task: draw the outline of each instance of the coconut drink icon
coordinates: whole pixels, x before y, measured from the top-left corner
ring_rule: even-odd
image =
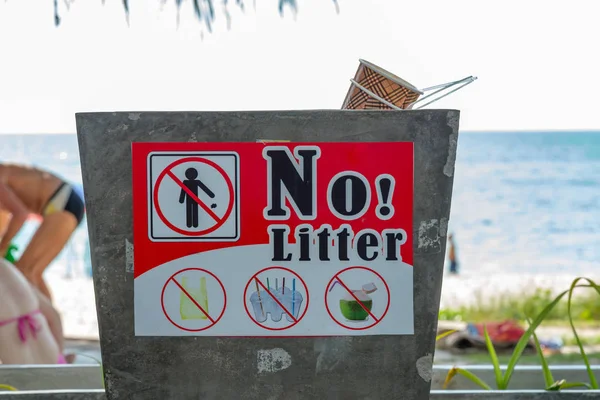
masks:
[[[373,306],[373,300],[369,294],[375,292],[377,288],[374,283],[368,283],[363,285],[361,289],[356,290],[352,289],[352,295],[346,289],[345,294],[340,298],[339,303],[340,310],[342,314],[348,321],[355,322],[361,322],[367,320]],[[330,293],[338,282],[340,281],[336,280],[329,288]]]

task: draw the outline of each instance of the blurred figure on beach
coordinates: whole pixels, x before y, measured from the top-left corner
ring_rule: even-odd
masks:
[[[458,262],[456,254],[456,247],[454,241],[453,234],[449,234],[448,236],[449,252],[448,256],[450,264],[449,271],[452,274],[458,274]]]
[[[63,355],[64,341],[61,318],[48,299],[43,295],[10,263],[4,259],[0,259],[0,364],[63,364],[67,362]]]
[[[56,258],[84,217],[85,207],[82,197],[74,190],[73,186],[48,171],[32,167],[13,164],[0,164],[0,258],[4,257],[13,240],[31,214],[38,216],[42,221],[28,245],[15,265],[33,285],[51,300],[51,294],[43,279],[43,274],[48,265]]]

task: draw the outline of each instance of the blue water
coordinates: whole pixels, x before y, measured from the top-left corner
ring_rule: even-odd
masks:
[[[455,234],[462,271],[471,274],[486,274],[490,272],[567,273],[577,274],[597,271],[600,263],[600,132],[517,132],[500,133],[467,133],[459,136],[453,199],[449,228]]]
[[[449,226],[455,237],[461,272],[471,274],[487,274],[491,272],[515,272],[541,274],[566,273],[578,274],[597,271],[600,263],[600,132],[499,132],[495,133],[461,133],[459,139],[451,215]],[[81,184],[81,173],[76,135],[1,135],[0,161],[24,162],[47,168],[73,182]],[[86,259],[87,227],[84,221],[65,250],[49,269],[62,274],[84,274],[90,267]],[[24,245],[36,226],[30,223],[17,240]]]

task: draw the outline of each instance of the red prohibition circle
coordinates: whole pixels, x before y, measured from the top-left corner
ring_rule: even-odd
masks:
[[[337,273],[333,277],[328,283],[325,290],[325,303],[326,309],[329,315],[336,323],[344,328],[351,330],[363,330],[371,328],[380,323],[388,312],[390,305],[390,299],[391,297],[389,288],[386,282],[381,275],[374,270],[373,269],[361,266],[352,266],[354,267],[349,267],[342,270]],[[343,324],[336,319],[333,315],[328,305],[328,297],[329,293],[328,290],[332,284],[335,279],[339,279],[339,275],[343,273],[353,269],[359,269],[366,270],[373,273],[383,282],[386,289],[388,295],[388,299],[387,304],[385,310],[379,319],[372,324],[364,327],[354,327]]]
[[[154,206],[159,217],[170,229],[180,234],[188,236],[200,236],[208,234],[220,228],[228,219],[233,209],[234,203],[234,189],[231,181],[221,166],[210,160],[199,157],[186,157],[172,163],[165,168],[158,177],[154,187],[153,196],[153,200]],[[186,162],[198,162],[206,164],[217,170],[223,177],[227,185],[230,196],[228,207],[222,218],[213,226],[207,229],[199,231],[187,231],[172,224],[164,215],[160,207],[158,200],[158,190],[162,181],[168,172],[169,172],[175,167]]]
[[[224,285],[222,283],[216,275],[207,270],[199,268],[186,268],[175,273],[168,279],[163,287],[161,295],[161,306],[164,314],[167,319],[175,326],[185,331],[192,332],[197,332],[205,330],[217,324],[224,314],[227,304],[227,297]],[[207,326],[199,329],[192,329],[186,328],[178,324],[171,319],[168,314],[165,307],[164,302],[164,296],[167,285],[178,275],[186,271],[191,271],[189,270],[200,271],[206,273],[213,277],[219,284],[223,292],[224,300],[224,304],[223,309],[218,317],[214,321],[214,322]]]
[[[276,266],[271,266],[263,269],[254,274],[250,279],[247,284],[244,291],[243,300],[245,310],[250,319],[257,325],[265,329],[275,331],[279,331],[288,329],[294,326],[302,320],[306,313],[308,309],[309,303],[309,294],[308,287],[303,279],[297,273],[290,269],[284,267]],[[287,326],[279,328],[274,328],[263,325],[254,319],[248,308],[246,296],[249,288],[251,284],[258,275],[266,271],[275,269],[283,270],[290,273],[299,279],[305,289],[306,295],[306,302],[303,313],[299,317],[296,321]]]

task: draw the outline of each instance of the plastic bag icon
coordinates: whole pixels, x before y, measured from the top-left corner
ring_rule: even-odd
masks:
[[[208,297],[206,285],[206,278],[202,276],[199,280],[199,287],[190,287],[187,278],[183,276],[181,285],[185,290],[204,311],[208,314]],[[180,315],[183,320],[194,319],[208,319],[205,313],[189,298],[187,294],[181,291],[180,296]]]

